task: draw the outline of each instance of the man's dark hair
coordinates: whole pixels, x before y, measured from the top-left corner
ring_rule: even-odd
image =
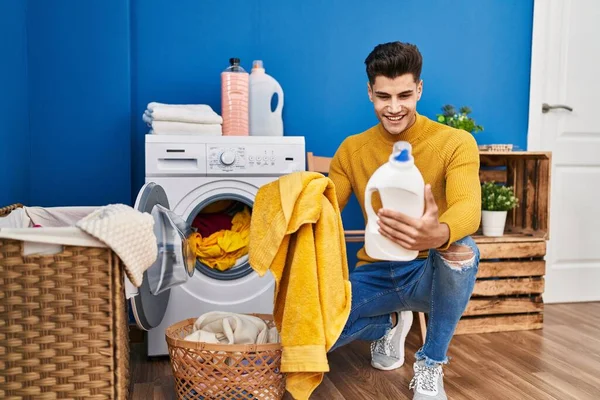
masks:
[[[388,78],[392,79],[410,72],[413,76],[416,83],[420,80],[422,65],[422,56],[417,47],[412,44],[397,41],[377,45],[367,57],[365,60],[366,70],[370,84],[373,85],[377,76],[382,75]]]

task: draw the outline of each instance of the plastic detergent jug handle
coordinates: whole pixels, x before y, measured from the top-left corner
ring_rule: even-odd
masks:
[[[373,192],[374,192],[378,189],[374,187],[367,187],[367,189],[365,193],[365,208],[367,215],[368,220],[376,219],[378,218],[375,212],[373,211],[371,199]]]
[[[273,81],[273,87],[274,85],[273,92],[278,94],[278,103],[276,108],[273,113],[276,114],[281,115],[283,106],[284,104],[284,94],[282,88],[278,82],[277,81]]]

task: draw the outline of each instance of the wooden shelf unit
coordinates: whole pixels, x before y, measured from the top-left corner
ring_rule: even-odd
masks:
[[[474,237],[481,254],[479,269],[472,297],[456,330],[456,334],[482,333],[521,330],[540,329],[543,325],[543,303],[546,245],[549,235],[550,175],[551,153],[543,152],[482,152],[480,154],[481,163],[480,174],[480,181],[494,181],[513,186],[519,202],[518,207],[508,213],[505,234],[501,237],[486,237],[481,235],[481,229]]]

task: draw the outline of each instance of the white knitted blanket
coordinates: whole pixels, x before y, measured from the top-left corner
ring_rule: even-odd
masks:
[[[137,287],[142,286],[143,274],[155,261],[158,253],[156,238],[154,234],[154,218],[149,214],[140,212],[124,204],[113,204],[98,209],[77,222],[76,226],[106,244],[119,256],[123,263],[127,274],[132,283]]]

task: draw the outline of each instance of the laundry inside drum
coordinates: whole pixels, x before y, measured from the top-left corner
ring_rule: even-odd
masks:
[[[248,251],[250,224],[252,208],[250,204],[236,199],[219,199],[200,207],[192,216],[191,225],[193,232],[189,238],[190,243],[197,259],[196,268],[205,274],[218,279],[235,279],[252,271],[248,263]]]

